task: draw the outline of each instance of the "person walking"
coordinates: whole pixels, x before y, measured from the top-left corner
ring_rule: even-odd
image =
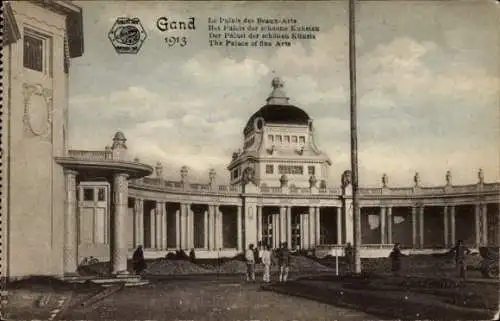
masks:
[[[287,242],[283,242],[279,250],[278,259],[280,270],[280,282],[286,282],[288,277],[290,260],[290,252],[287,246]]]
[[[459,278],[466,279],[466,273],[467,269],[466,262],[466,255],[469,255],[472,251],[469,249],[464,245],[462,240],[458,240],[456,244],[449,252],[450,253],[454,253],[456,267],[457,269],[457,273]]]
[[[248,249],[246,250],[245,254],[245,258],[247,266],[246,280],[249,281],[255,281],[255,260],[254,245],[250,244]]]
[[[404,255],[401,251],[400,247],[400,243],[395,243],[393,249],[390,254],[389,256],[391,259],[391,270],[394,276],[399,276],[401,268],[401,258],[406,255]]]
[[[264,268],[263,281],[267,283],[271,282],[270,281],[270,276],[271,256],[271,252],[269,246],[265,245],[264,245],[262,250],[260,253],[261,259],[260,257],[262,264],[263,262]]]
[[[133,268],[136,275],[140,275],[146,268],[147,266],[145,261],[143,249],[142,245],[139,245],[134,252],[132,258]]]

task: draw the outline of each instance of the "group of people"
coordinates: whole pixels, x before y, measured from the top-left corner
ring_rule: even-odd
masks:
[[[263,245],[260,250],[251,243],[245,253],[245,259],[247,266],[246,280],[249,282],[255,282],[255,265],[259,263],[264,265],[263,281],[267,283],[271,282],[270,273],[270,269],[273,259],[272,260],[273,254],[268,245]],[[287,282],[290,265],[290,250],[289,250],[286,242],[284,242],[276,252],[277,259],[280,271],[279,278],[279,282]]]
[[[247,266],[246,281],[255,281],[255,265],[260,263],[264,266],[263,281],[269,284],[270,280],[270,268],[272,264],[273,256],[276,255],[280,271],[279,276],[279,282],[287,282],[290,265],[290,258],[291,254],[286,242],[284,241],[274,255],[269,247],[270,246],[264,245],[259,249],[251,243],[245,253],[245,259]],[[466,260],[466,256],[472,252],[464,245],[462,240],[458,240],[456,244],[448,253],[453,253],[458,276],[465,280],[467,271]],[[402,267],[402,258],[408,255],[403,254],[400,247],[400,243],[395,243],[389,257],[391,261],[391,270],[394,275],[399,275]],[[143,248],[140,244],[135,251],[132,258],[133,268],[136,274],[140,275],[147,267],[144,255]],[[351,243],[347,243],[344,251],[344,255],[346,263],[346,270],[349,272],[354,272],[353,266],[354,264],[354,250]],[[194,250],[191,250],[189,257],[193,262],[195,259]]]

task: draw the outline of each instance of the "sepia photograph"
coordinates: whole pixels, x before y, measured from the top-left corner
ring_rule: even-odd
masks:
[[[3,0],[0,136],[0,320],[166,320],[498,320],[500,307],[500,1],[484,0],[183,1]]]

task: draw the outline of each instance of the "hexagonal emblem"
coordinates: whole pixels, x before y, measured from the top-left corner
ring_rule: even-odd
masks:
[[[115,49],[118,54],[136,54],[140,49],[142,45],[147,37],[147,35],[141,23],[139,18],[135,18],[119,17],[117,19],[109,32],[108,37]]]

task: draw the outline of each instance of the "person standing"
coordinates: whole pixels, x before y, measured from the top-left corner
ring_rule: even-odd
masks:
[[[255,260],[254,245],[250,244],[248,249],[246,250],[245,254],[245,258],[247,266],[246,280],[249,281],[255,281]]]
[[[458,240],[456,244],[449,252],[449,253],[454,252],[456,268],[458,273],[457,273],[459,278],[466,279],[466,274],[467,268],[465,259],[467,254],[468,256],[471,252],[471,250],[469,249],[464,245],[462,240]]]
[[[264,267],[263,281],[267,283],[271,282],[270,281],[270,276],[271,256],[271,252],[269,246],[265,245],[264,244],[262,251],[260,252],[261,258],[261,262],[263,263]]]
[[[133,254],[132,261],[134,270],[136,275],[140,275],[146,268],[147,266],[145,261],[143,249],[142,245],[139,245],[136,249]]]
[[[280,269],[280,282],[286,282],[288,277],[290,260],[290,252],[288,248],[287,249],[287,244],[285,241],[284,244],[283,242],[279,251],[278,258]]]
[[[393,249],[390,254],[389,256],[391,259],[391,270],[393,274],[393,275],[398,276],[400,272],[401,268],[401,258],[406,255],[404,255],[401,251],[400,247],[400,243],[395,243]]]

